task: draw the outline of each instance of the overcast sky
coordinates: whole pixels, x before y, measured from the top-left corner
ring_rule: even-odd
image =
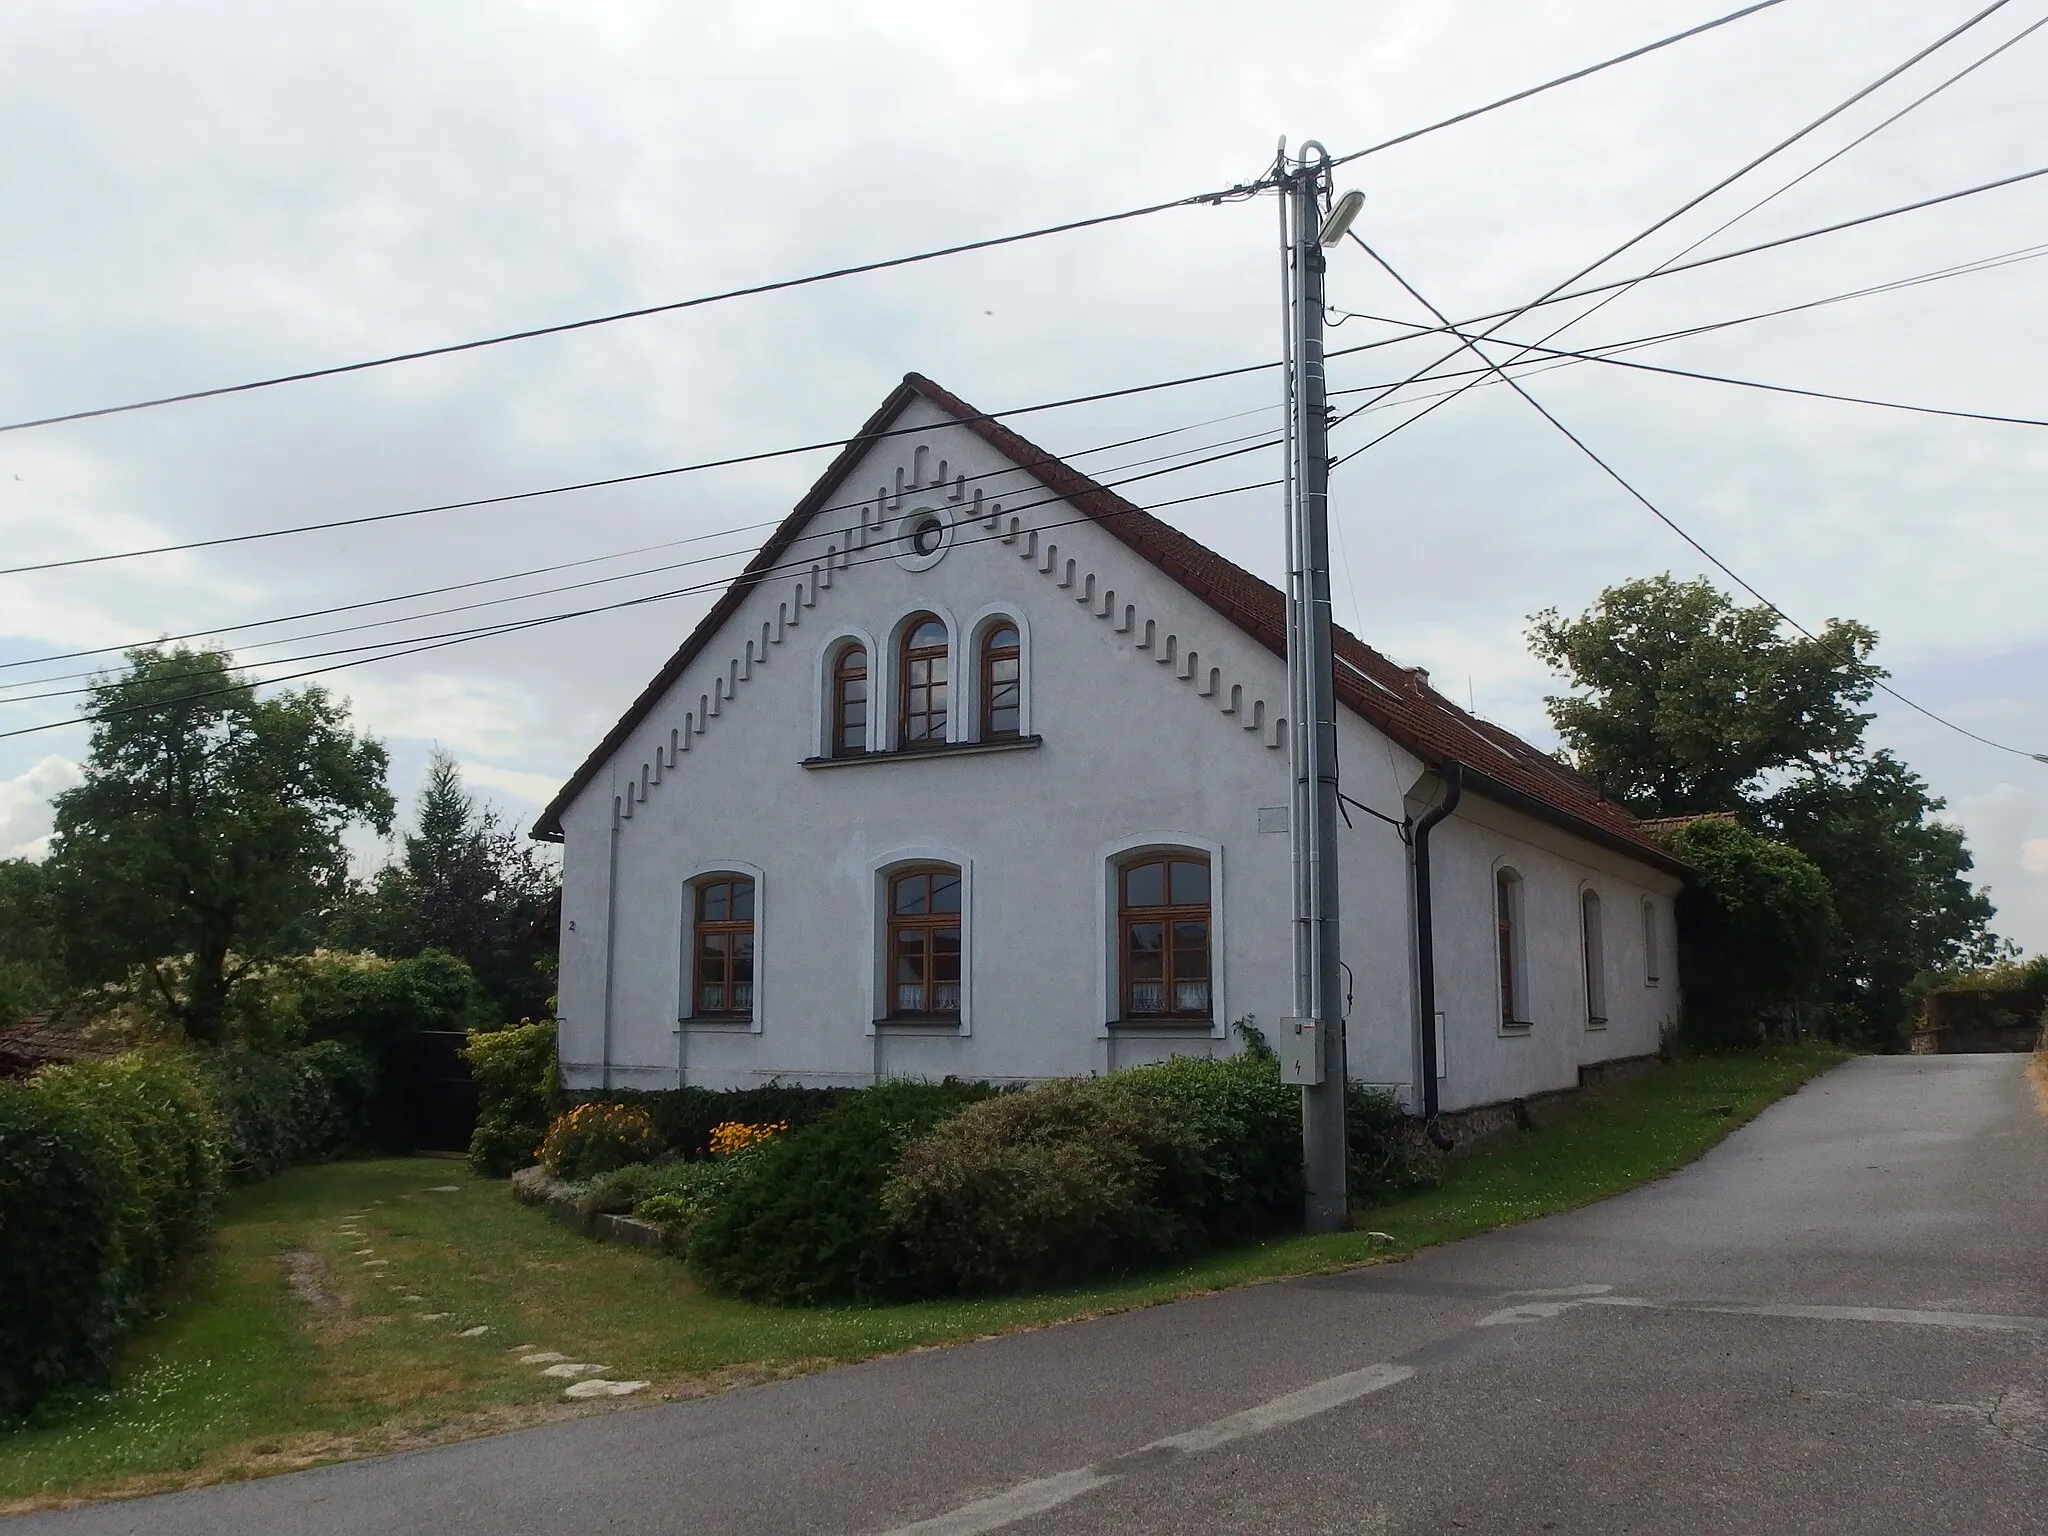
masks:
[[[1387,0],[1344,6],[654,4],[133,4],[32,0],[0,11],[0,418],[15,420],[574,318],[1144,204],[1256,177],[1282,134],[1346,152],[1707,19],[1734,0]],[[547,486],[844,436],[910,368],[993,410],[1271,358],[1278,328],[1274,206],[1269,199],[1191,210],[804,290],[245,396],[0,436],[0,563],[15,564]],[[1533,392],[1672,517],[1801,621],[1866,620],[1901,691],[1986,737],[2048,752],[2047,431],[1822,403],[1583,364],[1534,379]],[[1530,300],[1979,10],[1977,0],[1791,0],[1751,20],[1344,168],[1369,199],[1359,229],[1438,306],[1468,316]],[[241,651],[250,662],[709,581],[729,574],[824,465],[816,455],[622,488],[0,581],[0,661],[235,624],[694,538],[698,541],[531,580],[226,637],[238,645],[711,556],[704,564],[404,626]],[[1705,565],[1518,399],[1479,388],[1337,472],[1338,617],[1484,714],[1549,746],[1540,700],[1554,686],[1521,639],[1532,611],[1584,609],[1609,582]],[[391,747],[402,801],[438,741],[508,814],[529,820],[712,601],[710,593],[333,674],[327,681]],[[1953,408],[2048,417],[2046,262],[2022,262],[1655,347],[1641,361]],[[1609,343],[1803,302],[2048,242],[2048,179],[1643,286],[1559,341]],[[1727,250],[2048,163],[2048,27],[1709,242]],[[2048,949],[2048,766],[1978,745],[1883,699],[1875,729],[1948,797],[2011,937]],[[1019,430],[1095,472],[1271,426],[1276,385],[1263,375],[1017,418]],[[2020,0],[1604,271],[1619,278],[1650,269],[2044,15],[2044,0]],[[38,851],[86,737],[77,726],[0,740],[0,855]],[[1281,564],[1277,497],[1262,491],[1166,510],[1166,516],[1270,578]],[[1360,250],[1333,252],[1331,302],[1373,315],[1420,316]],[[1270,453],[1133,487],[1142,502],[1266,478]],[[1336,389],[1401,378],[1435,354],[1412,342],[1333,364]],[[68,717],[74,702],[0,704],[0,731]],[[1401,417],[1380,412],[1339,429],[1340,452]],[[1179,426],[1186,435],[1101,455],[1082,450]],[[12,682],[78,671],[74,660],[4,672]],[[1351,319],[1332,347],[1395,334]]]

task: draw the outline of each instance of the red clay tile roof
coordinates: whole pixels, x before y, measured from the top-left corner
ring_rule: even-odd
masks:
[[[924,377],[911,372],[863,427],[535,823],[533,836],[559,840],[561,813],[742,601],[747,590],[773,568],[805,524],[894,417],[915,398],[956,417],[957,421],[1278,656],[1285,656],[1285,601],[1280,590],[1104,487]],[[1434,768],[1451,759],[1463,765],[1468,790],[1540,817],[1676,874],[1685,868],[1650,837],[1629,811],[1604,799],[1595,784],[1510,733],[1459,708],[1415,675],[1340,628],[1334,634],[1336,693],[1343,704]]]

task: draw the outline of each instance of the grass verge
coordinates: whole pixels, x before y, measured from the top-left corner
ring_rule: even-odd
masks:
[[[450,1159],[395,1159],[298,1168],[232,1199],[215,1240],[187,1268],[164,1316],[133,1338],[116,1386],[40,1426],[0,1437],[0,1513],[179,1488],[459,1439],[604,1408],[562,1399],[564,1382],[517,1363],[515,1345],[549,1351],[652,1385],[628,1404],[684,1397],[884,1354],[1156,1303],[1205,1291],[1401,1257],[1418,1249],[1585,1204],[1650,1180],[1690,1161],[1759,1111],[1843,1057],[1820,1049],[1790,1049],[1685,1062],[1586,1096],[1540,1129],[1450,1159],[1441,1187],[1366,1211],[1352,1233],[1277,1239],[1112,1283],[1049,1294],[871,1308],[780,1310],[705,1295],[672,1259],[580,1239]]]

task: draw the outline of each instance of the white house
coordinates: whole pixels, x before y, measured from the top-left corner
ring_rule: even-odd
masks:
[[[907,376],[544,811],[534,835],[565,843],[559,1007],[562,1079],[570,1088],[865,1084],[891,1075],[1025,1081],[1238,1047],[1233,1020],[1278,1021],[1291,1004],[1283,595],[915,374]],[[1339,631],[1342,791],[1356,807],[1341,845],[1342,953],[1351,973],[1348,1070],[1419,1103],[1431,1043],[1442,1109],[1476,1106],[1577,1084],[1585,1066],[1649,1054],[1679,1010],[1672,909],[1685,870],[1591,784]],[[1426,844],[1434,962],[1434,1042],[1423,1039],[1415,844]],[[1454,781],[1456,809],[1417,833]]]

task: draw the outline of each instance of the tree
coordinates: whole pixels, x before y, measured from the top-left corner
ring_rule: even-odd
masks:
[[[434,948],[463,960],[504,1018],[541,1017],[547,1013],[556,943],[554,914],[559,882],[555,873],[490,807],[479,807],[462,783],[459,764],[438,749],[432,756],[416,814],[416,830],[405,837],[402,856],[358,890],[333,929],[338,942],[393,956],[416,955]]]
[[[1814,863],[1796,850],[1725,820],[1704,817],[1674,830],[1664,840],[1696,873],[1679,902],[1680,963],[1688,1032],[1698,1044],[1714,1046],[1756,1044],[1764,1017],[1791,1009],[1812,998],[1825,977],[1839,931],[1830,885]]]
[[[1889,1046],[1902,1038],[1906,986],[1917,972],[1939,970],[1996,948],[1984,929],[1994,909],[1966,877],[1973,864],[1959,830],[1934,818],[1945,806],[1895,754],[1866,744],[1867,702],[1884,672],[1871,661],[1877,634],[1856,621],[1831,620],[1816,637],[1786,636],[1768,607],[1739,607],[1707,581],[1679,582],[1667,575],[1608,588],[1585,615],[1566,621],[1553,609],[1533,616],[1528,638],[1535,653],[1572,680],[1579,692],[1545,700],[1572,763],[1641,815],[1663,816],[1732,811],[1752,830],[1777,838],[1806,855],[1828,880],[1841,934],[1820,994],[1835,1007],[1837,1031]]]
[[[43,866],[27,859],[0,859],[0,1028],[12,1024],[22,1015],[50,1005],[61,993],[61,961],[49,879]]]
[[[1591,611],[1566,621],[1552,608],[1532,617],[1528,638],[1535,654],[1586,693],[1546,698],[1548,711],[1576,766],[1644,816],[1675,816],[1728,810],[1743,804],[1768,773],[1789,768],[1818,768],[1859,746],[1869,716],[1859,711],[1884,673],[1868,659],[1878,640],[1873,630],[1852,621],[1831,620],[1816,638],[1783,636],[1777,615],[1765,607],[1738,608],[1708,581],[1679,582],[1666,575],[1608,588]]]
[[[174,1015],[194,1040],[220,1042],[230,991],[250,963],[288,951],[347,886],[344,830],[360,821],[387,832],[393,811],[384,747],[347,729],[345,708],[316,686],[260,698],[224,650],[148,647],[127,652],[125,673],[98,678],[88,695],[93,731],[82,784],[55,797],[55,830],[48,867],[61,920],[67,967],[76,981],[110,980],[138,964],[150,967]],[[189,984],[174,988],[161,963],[180,954],[190,956]]]

